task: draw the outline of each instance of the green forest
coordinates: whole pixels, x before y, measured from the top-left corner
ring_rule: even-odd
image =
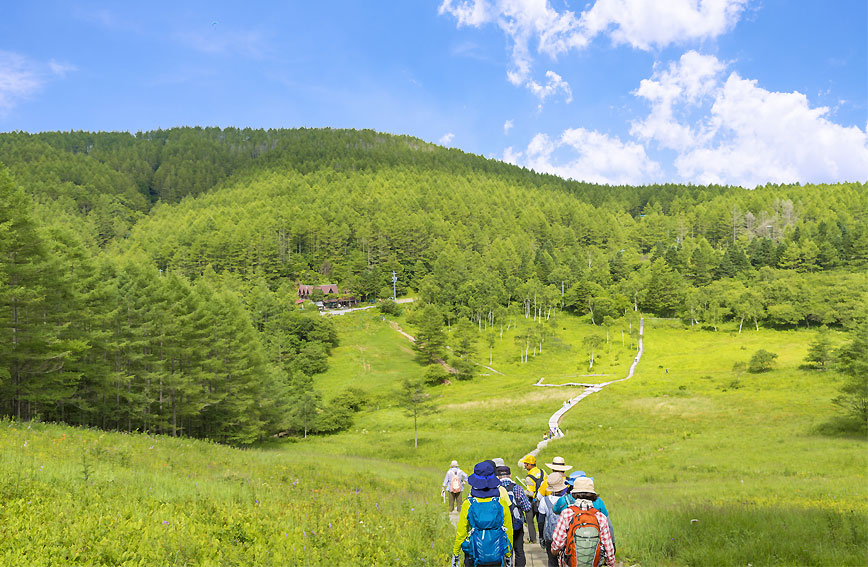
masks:
[[[638,312],[712,330],[735,321],[741,334],[768,328],[854,328],[868,311],[868,188],[860,182],[829,185],[769,185],[752,190],[720,186],[602,186],[566,180],[414,139],[368,131],[319,129],[276,130],[179,128],[135,133],[0,133],[0,416],[204,438],[235,445],[249,445],[272,435],[328,433],[346,426],[364,394],[348,388],[326,401],[314,387],[313,377],[328,370],[329,352],[340,344],[334,325],[310,304],[297,305],[297,284],[333,284],[365,302],[392,297],[392,272],[397,275],[397,295],[416,295],[436,325],[497,328],[517,317],[546,319],[558,309],[607,325]]]

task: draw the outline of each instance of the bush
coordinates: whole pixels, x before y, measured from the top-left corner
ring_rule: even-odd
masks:
[[[755,373],[765,372],[772,369],[775,365],[775,360],[779,355],[763,349],[760,349],[753,354],[748,366],[748,372]]]
[[[437,385],[445,382],[450,375],[444,367],[438,364],[431,364],[426,367],[423,378],[426,385]]]
[[[396,317],[401,315],[402,311],[401,306],[391,299],[387,299],[378,303],[378,309],[381,313],[391,315]]]
[[[367,405],[370,401],[368,394],[362,389],[353,387],[349,387],[340,393],[336,395],[332,402],[333,404],[342,406],[354,412],[358,412]]]

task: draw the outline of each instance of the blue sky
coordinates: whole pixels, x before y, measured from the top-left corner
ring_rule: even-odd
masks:
[[[7,2],[0,6],[0,131],[91,130],[145,130],[184,125],[368,128],[412,136],[572,178],[605,183],[691,182],[736,184],[751,187],[769,182],[868,181],[868,4],[863,0],[566,0],[413,0],[365,2],[175,2]]]

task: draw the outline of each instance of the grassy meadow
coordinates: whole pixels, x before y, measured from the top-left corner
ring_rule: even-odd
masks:
[[[315,379],[326,400],[350,385],[365,390],[371,401],[345,433],[296,441],[272,440],[257,449],[240,450],[205,442],[139,434],[127,435],[38,423],[0,422],[0,565],[447,565],[453,530],[446,520],[439,494],[443,473],[454,458],[468,471],[479,460],[500,456],[513,465],[540,440],[551,412],[582,389],[533,387],[542,376],[548,382],[600,382],[624,377],[635,352],[613,326],[610,344],[600,346],[592,373],[606,376],[586,377],[588,360],[581,338],[606,331],[577,318],[559,314],[552,323],[556,336],[545,341],[542,353],[521,364],[512,328],[494,343],[491,366],[502,375],[480,367],[475,379],[431,387],[441,411],[419,419],[419,447],[414,451],[412,421],[395,405],[394,394],[402,378],[423,376],[409,342],[391,324],[415,332],[405,316],[385,320],[372,310],[335,317],[341,343],[332,353],[329,371]],[[831,401],[840,383],[837,374],[799,369],[814,332],[723,328],[718,332],[684,327],[677,321],[645,319],[645,353],[633,379],[612,385],[584,400],[566,415],[561,425],[569,436],[554,442],[541,455],[542,463],[559,454],[592,476],[612,515],[622,565],[660,566],[865,565],[868,558],[868,443],[864,438],[821,435],[818,430],[836,413]],[[753,375],[737,367],[761,347],[779,354],[776,370]],[[488,365],[489,349],[480,342],[478,362]]]
[[[559,454],[594,477],[612,513],[619,540],[619,557],[628,565],[825,565],[833,554],[835,565],[864,565],[868,559],[868,442],[859,436],[826,436],[819,432],[838,412],[832,402],[841,383],[839,375],[800,368],[815,331],[802,329],[783,331],[722,326],[718,332],[683,326],[680,321],[645,319],[645,352],[634,379],[609,386],[569,412],[561,424],[568,436],[551,444],[540,456],[545,460]],[[412,420],[389,404],[388,395],[400,378],[422,376],[404,337],[383,332],[389,328],[373,314],[370,318],[339,321],[342,340],[332,370],[319,379],[324,390],[339,390],[343,376],[352,376],[351,384],[379,393],[375,408],[361,414],[350,431],[335,437],[312,440],[320,451],[342,455],[367,455],[419,466],[445,468],[453,457],[468,467],[480,459],[501,456],[513,463],[535,446],[546,427],[547,417],[579,388],[540,388],[531,386],[542,376],[549,382],[600,382],[623,377],[635,353],[614,326],[610,345],[601,347],[592,372],[610,376],[576,378],[587,371],[587,353],[581,345],[583,335],[605,331],[573,317],[561,316],[557,322],[557,341],[548,341],[542,354],[521,365],[510,332],[495,344],[492,367],[505,375],[481,369],[476,379],[430,388],[440,404],[440,413],[420,419],[420,448],[412,450]],[[744,371],[752,354],[761,347],[778,355],[776,369],[758,375]],[[364,343],[364,361],[347,362]],[[488,364],[488,350],[480,343],[478,361]],[[412,326],[400,317],[398,323],[412,334]],[[351,365],[338,373],[338,360]],[[843,336],[832,332],[832,340],[841,343]]]

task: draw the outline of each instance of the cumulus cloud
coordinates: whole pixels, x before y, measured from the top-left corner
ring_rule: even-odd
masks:
[[[536,94],[543,92],[532,78],[532,70],[535,54],[543,54],[553,59],[564,53],[585,48],[597,35],[608,35],[615,44],[627,44],[642,50],[716,37],[728,31],[736,24],[745,8],[748,0],[598,0],[581,14],[565,9],[560,11],[552,7],[548,0],[443,0],[438,10],[439,14],[454,16],[458,26],[480,27],[489,24],[495,24],[505,33],[511,46],[511,67],[507,72],[508,81],[517,86],[524,86]]]
[[[68,73],[75,70],[74,66],[52,60],[47,63],[40,63],[20,54],[6,51],[0,51],[0,111],[7,111],[12,108],[20,101],[27,98],[42,89],[47,82],[56,77],[62,78]]]
[[[756,81],[743,78],[735,71],[726,76],[726,65],[715,58],[691,51],[683,55],[680,60],[641,82],[635,94],[649,103],[650,109],[647,118],[633,123],[631,133],[637,138],[677,152],[674,164],[680,176],[686,181],[740,185],[751,187],[768,183],[859,181],[868,180],[868,135],[858,127],[845,127],[830,121],[828,107],[812,107],[804,93],[771,92],[758,86]]]
[[[440,138],[438,142],[440,145],[447,146],[451,143],[454,138],[454,133],[449,132],[445,134]]]
[[[616,44],[628,44],[637,49],[647,50],[690,41],[717,37],[734,28],[749,0],[598,0],[591,8],[582,14],[581,25],[587,35],[594,36],[600,33],[608,33]]]
[[[565,130],[558,139],[553,140],[547,135],[542,133],[535,135],[527,147],[523,161],[521,152],[517,153],[510,147],[504,153],[504,161],[523,165],[537,171],[555,174],[565,178],[610,185],[646,183],[660,178],[662,174],[661,166],[649,157],[642,145],[631,141],[622,142],[619,138],[581,128]],[[555,154],[567,156],[561,159]]]
[[[505,135],[509,133],[509,132],[514,126],[514,121],[510,119],[505,121],[503,129]]]

